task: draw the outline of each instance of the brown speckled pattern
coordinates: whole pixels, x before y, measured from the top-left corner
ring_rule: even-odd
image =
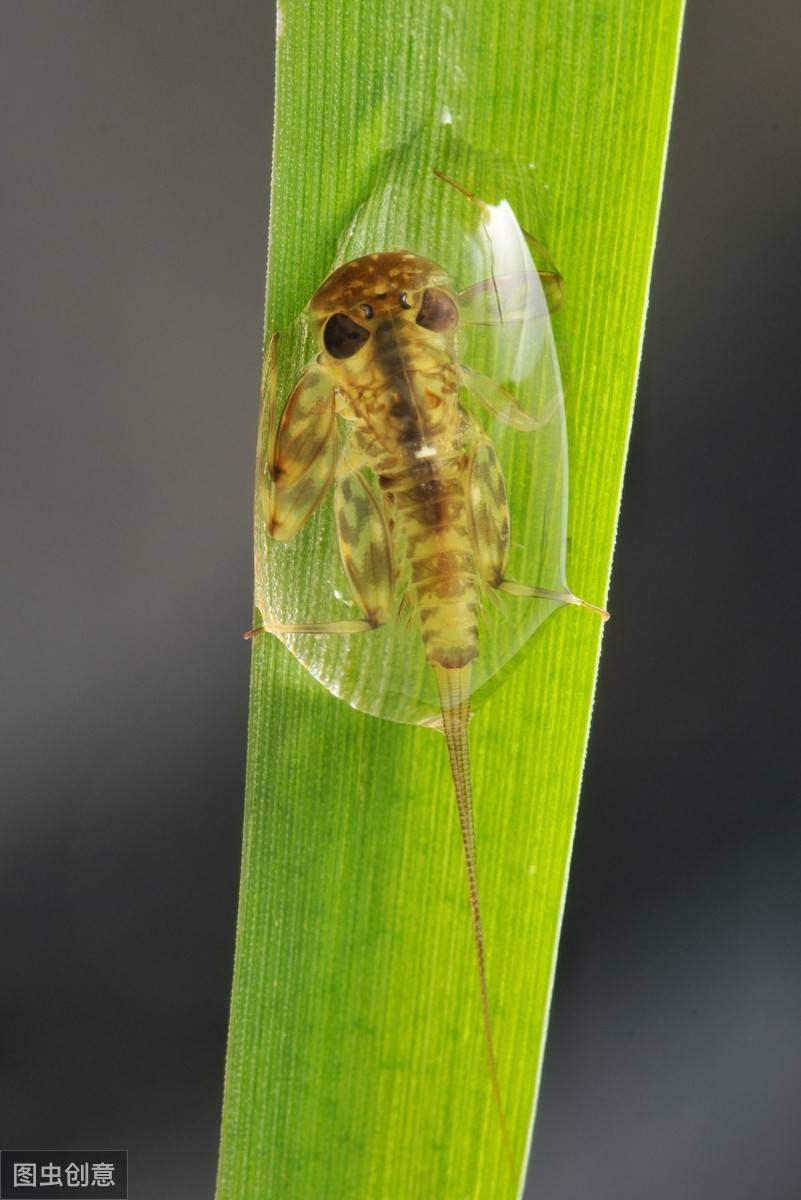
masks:
[[[408,595],[418,615],[428,661],[450,668],[461,668],[478,655],[479,568],[472,543],[468,513],[470,450],[479,433],[459,402],[460,375],[455,359],[455,327],[431,328],[417,321],[428,289],[442,290],[457,303],[450,278],[440,265],[426,258],[401,250],[371,254],[348,262],[334,271],[313,296],[308,309],[320,332],[321,352],[318,361],[339,390],[341,413],[350,424],[349,445],[375,473],[382,491],[388,526],[393,532],[395,559],[409,568]],[[344,313],[370,335],[353,355],[335,359],[325,351],[324,326],[334,313]],[[352,547],[341,546],[346,562]]]
[[[397,306],[401,292],[414,293],[425,287],[451,287],[449,278],[440,266],[429,259],[404,251],[373,253],[353,260],[336,269],[315,293],[309,305],[309,311],[315,317],[322,318],[336,311],[346,311],[364,302],[369,302],[376,313]]]

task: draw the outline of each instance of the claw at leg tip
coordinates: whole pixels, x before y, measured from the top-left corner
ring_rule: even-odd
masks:
[[[606,623],[610,618],[611,614],[606,610],[587,601],[581,598],[576,598],[575,602],[581,606],[596,614],[600,619],[602,623]]]

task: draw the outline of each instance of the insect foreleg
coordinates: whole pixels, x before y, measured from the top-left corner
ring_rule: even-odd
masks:
[[[537,272],[547,304],[548,312],[553,312],[560,308],[563,301],[564,289],[564,280],[557,268],[546,246],[532,234],[520,226],[521,232],[534,258],[546,264],[544,269],[537,268]],[[482,220],[486,225],[491,207],[473,192],[449,177],[435,167],[432,173],[443,182],[448,184],[464,195],[480,211]],[[487,287],[496,287],[496,280],[487,281]]]
[[[538,239],[521,227],[525,239],[535,259],[547,263],[546,269],[537,269],[550,314],[556,311],[562,306],[564,296],[564,279],[553,260],[546,246]]]

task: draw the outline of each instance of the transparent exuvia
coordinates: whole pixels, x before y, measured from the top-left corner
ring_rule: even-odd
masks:
[[[432,640],[449,643],[439,655],[464,668],[460,685],[477,705],[554,608],[576,601],[566,579],[567,451],[563,390],[550,313],[561,304],[562,279],[540,239],[531,170],[470,150],[446,127],[389,155],[381,181],[342,234],[334,266],[293,329],[283,332],[268,354],[259,470],[261,487],[273,495],[272,529],[260,513],[256,523],[256,604],[263,622],[328,690],[357,709],[396,721],[433,724],[441,719],[441,696],[430,665]],[[447,635],[441,627],[451,619],[472,629]],[[280,462],[273,470],[267,461],[278,445]],[[305,355],[306,371],[297,382],[299,355]],[[297,625],[316,632],[290,632]]]

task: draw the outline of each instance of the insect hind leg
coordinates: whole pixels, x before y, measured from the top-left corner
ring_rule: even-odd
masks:
[[[317,635],[340,634],[351,634],[370,631],[381,626],[381,622],[374,622],[367,620],[336,620],[331,622],[311,623],[293,623],[269,622],[245,632],[242,637],[246,640],[251,640],[261,633],[287,634],[302,633]]]
[[[610,617],[609,612],[598,606],[592,604],[568,590],[564,591],[554,590],[522,584],[505,578],[497,585],[497,590],[513,595],[527,597],[547,599],[563,604],[567,604],[581,607],[593,612],[605,623]]]

